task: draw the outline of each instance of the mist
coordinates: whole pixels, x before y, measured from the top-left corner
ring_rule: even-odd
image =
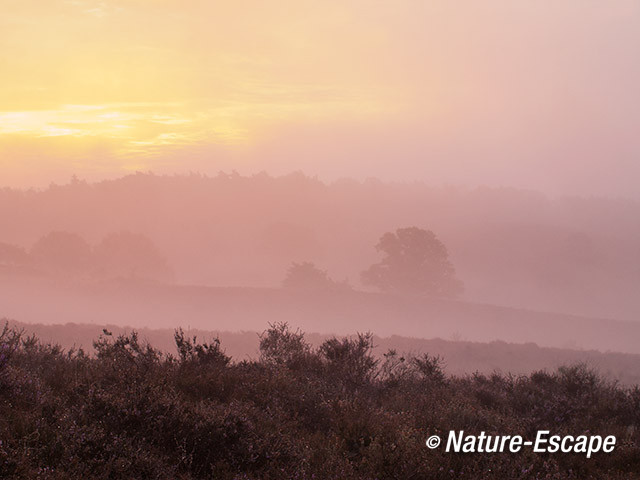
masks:
[[[243,176],[233,172],[210,177],[202,175],[172,176],[139,174],[93,183],[75,178],[69,183],[40,190],[5,189],[0,192],[2,316],[35,323],[107,323],[152,328],[169,328],[180,325],[209,330],[260,330],[269,323],[285,321],[311,332],[348,334],[368,330],[384,335],[488,341],[533,342],[545,346],[638,352],[633,340],[639,327],[640,205],[631,200],[567,196],[554,197],[519,189],[431,187],[421,182],[393,183],[372,179],[362,182],[346,179],[328,184],[300,173],[277,177],[266,174]],[[375,247],[381,236],[405,226],[433,232],[442,243],[463,290],[453,298],[439,298],[437,294],[414,297],[398,291],[384,291],[363,282],[363,272],[382,257]],[[285,282],[289,268],[306,263],[322,275],[320,283]]]
[[[0,95],[0,169],[3,185],[25,188],[65,182],[74,174],[92,181],[148,170],[161,174],[182,174],[192,171],[214,176],[220,170],[252,175],[263,170],[278,176],[301,170],[328,183],[344,178],[402,181],[420,180],[430,185],[514,187],[548,194],[637,198],[640,95],[636,86],[640,83],[640,6],[633,0],[606,3],[573,0],[556,3],[497,1],[459,5],[444,1],[387,3],[356,0],[318,3],[286,0],[278,9],[243,1],[227,5],[167,0],[152,10],[132,0],[64,2],[46,8],[32,0],[6,5],[0,45],[7,54],[0,68],[4,87]]]

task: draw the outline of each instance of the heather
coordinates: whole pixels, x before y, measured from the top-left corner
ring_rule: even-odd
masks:
[[[581,364],[519,376],[505,374],[452,376],[443,373],[443,359],[426,354],[412,356],[391,350],[381,357],[372,354],[372,335],[364,334],[346,338],[330,338],[313,348],[301,333],[283,324],[271,325],[260,337],[260,357],[254,360],[231,359],[218,339],[197,339],[175,331],[175,352],[167,354],[146,343],[135,332],[118,336],[106,331],[94,342],[95,351],[65,350],[6,326],[0,332],[0,478],[83,479],[321,479],[580,478],[638,478],[640,470],[640,388],[620,386]],[[579,454],[537,454],[528,449],[516,454],[459,454],[425,448],[425,439],[434,433],[445,437],[449,430],[532,437],[542,429],[561,435],[615,435],[618,439],[615,451],[588,459]]]

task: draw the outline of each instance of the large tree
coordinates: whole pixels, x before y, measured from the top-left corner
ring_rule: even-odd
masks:
[[[0,242],[0,267],[5,266],[10,267],[23,266],[28,263],[28,255],[24,249],[20,247],[6,243]]]
[[[318,268],[314,263],[308,262],[297,263],[295,262],[288,268],[286,276],[282,283],[284,288],[314,290],[350,290],[351,287],[346,279],[344,282],[336,282],[328,276],[327,272]]]
[[[109,277],[140,278],[163,281],[172,280],[173,273],[167,262],[151,239],[142,234],[138,234],[127,231],[109,233],[95,249],[96,262],[102,275]]]
[[[445,246],[432,231],[413,227],[408,227],[385,233],[374,248],[383,254],[383,259],[362,273],[362,280],[363,284],[376,287],[383,291],[417,294],[424,294],[445,297],[454,297],[463,292],[463,283],[456,278],[455,270],[449,259],[448,252]]]
[[[33,246],[31,250],[31,257],[34,263],[37,267],[49,272],[59,274],[85,274],[92,268],[92,248],[82,237],[74,233],[62,231],[53,231],[39,239]]]

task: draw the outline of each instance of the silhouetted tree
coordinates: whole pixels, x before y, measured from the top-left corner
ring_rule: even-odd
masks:
[[[88,271],[92,266],[92,250],[90,245],[80,236],[76,234],[62,231],[54,231],[40,238],[33,246],[30,253],[33,260],[36,266],[48,271],[56,273],[67,273],[78,274]]]
[[[283,282],[284,288],[309,289],[327,289],[348,288],[347,282],[339,283],[334,281],[328,276],[327,272],[316,267],[314,263],[308,262],[299,263],[293,262],[287,271],[287,275]]]
[[[375,248],[384,255],[382,261],[373,265],[362,273],[362,280],[364,284],[376,287],[384,291],[391,291],[416,294],[424,294],[447,297],[455,297],[463,291],[463,284],[456,278],[454,266],[450,263],[445,245],[437,238],[433,232],[415,227],[400,228],[394,233],[390,232],[383,234]]]
[[[28,263],[28,256],[25,250],[18,246],[10,244],[0,242],[0,266],[7,266],[11,267],[16,266],[22,266]]]
[[[171,278],[172,273],[165,259],[160,253],[154,243],[146,236],[125,231],[108,234],[95,249],[96,260],[103,275],[111,277],[131,277],[161,280],[167,280]]]

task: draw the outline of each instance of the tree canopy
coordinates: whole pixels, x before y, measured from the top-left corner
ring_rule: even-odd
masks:
[[[327,272],[320,269],[314,264],[310,262],[304,262],[300,263],[295,262],[290,265],[287,271],[286,277],[283,281],[284,288],[305,289],[328,289],[333,288],[335,284],[333,280],[328,276]]]
[[[447,248],[436,236],[432,231],[415,227],[399,228],[394,232],[388,232],[383,235],[375,247],[377,251],[383,254],[382,260],[362,272],[362,280],[363,284],[376,287],[383,291],[417,294],[424,294],[445,297],[454,297],[463,292],[463,283],[457,279],[454,268],[449,259]]]

